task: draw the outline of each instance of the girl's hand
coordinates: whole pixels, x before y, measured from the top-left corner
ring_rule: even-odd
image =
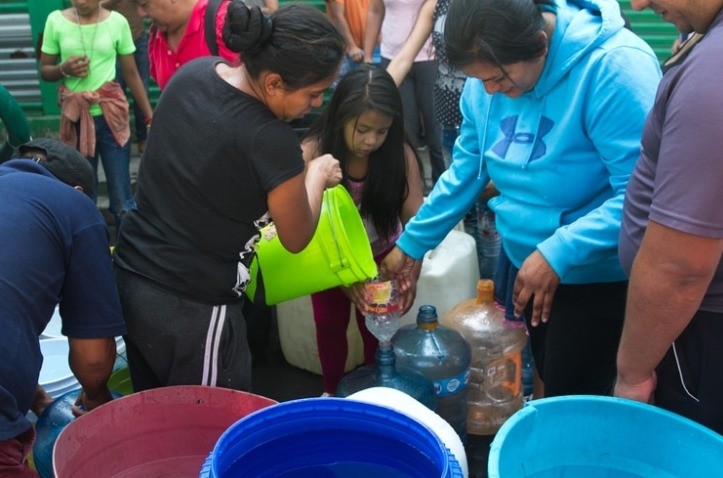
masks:
[[[335,186],[341,182],[342,178],[342,173],[339,161],[330,154],[325,154],[312,160],[308,164],[308,173],[322,176],[325,180],[325,187],[328,188]]]
[[[89,58],[83,55],[75,55],[70,57],[64,62],[61,65],[62,72],[67,76],[84,78],[88,75],[89,69]]]
[[[356,62],[361,62],[364,58],[364,53],[362,49],[355,45],[355,46],[348,49],[347,54],[350,59]]]
[[[359,282],[352,285],[348,287],[341,287],[342,292],[346,295],[355,306],[362,314],[366,313],[367,305],[364,294],[364,282]]]

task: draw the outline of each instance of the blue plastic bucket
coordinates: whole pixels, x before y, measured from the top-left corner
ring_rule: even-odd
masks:
[[[295,254],[285,249],[279,239],[273,224],[261,230],[261,237],[256,247],[256,254],[250,266],[251,281],[246,290],[246,294],[252,301],[263,300],[268,306],[338,286],[347,286],[377,276],[377,268],[367,234],[357,208],[347,190],[339,185],[324,191],[320,217],[316,230],[309,244],[301,251]]]
[[[488,466],[489,478],[516,478],[527,477],[542,478],[566,476],[591,478],[614,477],[624,478],[643,477],[655,478],[711,476],[723,470],[723,437],[711,430],[684,417],[650,405],[623,399],[594,396],[565,396],[531,401],[506,421],[497,434],[491,446]]]
[[[423,424],[404,414],[383,406],[338,398],[317,398],[285,402],[254,413],[238,421],[221,436],[201,471],[200,478],[252,477],[257,478],[316,478],[320,477],[357,478],[373,476],[389,478],[410,478],[463,477],[460,468],[454,457],[435,434]]]

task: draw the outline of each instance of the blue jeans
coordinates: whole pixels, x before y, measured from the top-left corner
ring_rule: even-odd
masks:
[[[332,88],[335,88],[338,84],[338,83],[345,74],[353,70],[357,67],[363,63],[352,60],[349,56],[345,55],[340,67],[339,73],[337,77],[332,84]],[[379,44],[374,48],[372,59],[372,64],[379,65],[381,61],[380,50]]]
[[[97,173],[99,155],[102,162],[106,178],[110,205],[109,209],[116,219],[116,226],[120,226],[120,219],[122,214],[136,208],[131,189],[130,166],[130,140],[123,146],[118,145],[104,117],[100,115],[94,117],[96,137],[96,149],[94,157],[88,158],[93,168],[95,176],[95,188],[94,201],[97,201],[97,188],[98,184]]]
[[[134,57],[137,68],[147,95],[149,94],[149,81],[150,75],[148,51],[148,33],[144,32],[141,37],[134,41],[136,49],[134,53]],[[146,141],[147,137],[147,130],[144,122],[145,118],[135,99],[132,103],[133,109],[135,130],[137,142],[142,143]],[[117,65],[116,74],[116,80],[120,85],[125,92],[126,87],[122,72],[119,65]]]

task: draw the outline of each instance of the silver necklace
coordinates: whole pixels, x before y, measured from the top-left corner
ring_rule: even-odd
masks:
[[[78,8],[74,8],[75,17],[77,22],[80,39],[84,54],[87,59],[90,60],[94,50],[96,35],[98,30],[101,8],[99,5],[96,19],[95,26],[92,37],[91,41],[90,50],[88,51],[85,43],[79,16],[77,9]]]

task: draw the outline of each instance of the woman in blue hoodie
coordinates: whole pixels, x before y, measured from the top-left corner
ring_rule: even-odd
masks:
[[[572,394],[611,394],[615,371],[615,357],[623,320],[627,282],[616,252],[625,189],[638,155],[642,126],[653,101],[660,74],[658,62],[650,47],[625,27],[618,4],[613,0],[457,0],[450,4],[445,26],[445,40],[448,59],[468,76],[461,100],[463,123],[453,153],[453,161],[415,217],[409,223],[383,267],[413,293],[417,279],[410,273],[413,263],[438,244],[467,211],[491,179],[501,194],[489,201],[503,244],[496,286],[503,290],[509,281],[508,317],[526,319],[536,363],[545,384],[545,396]]]

